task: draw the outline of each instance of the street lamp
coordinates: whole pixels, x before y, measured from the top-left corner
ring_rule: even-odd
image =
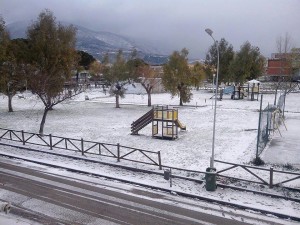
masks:
[[[213,78],[212,87],[212,92],[214,92],[215,79],[216,75],[217,74],[213,74]],[[214,103],[214,99],[212,97],[212,110],[214,107],[213,108]]]
[[[217,49],[217,66],[216,81],[215,95],[214,110],[213,127],[213,132],[212,149],[212,154],[210,160],[210,168],[213,169],[214,169],[214,159],[215,141],[215,134],[216,116],[216,108],[217,104],[218,86],[218,81],[219,63],[219,47],[218,42],[214,39],[213,35],[212,37],[213,31],[211,29],[207,28],[206,30],[205,28],[206,33],[211,37],[216,45]]]

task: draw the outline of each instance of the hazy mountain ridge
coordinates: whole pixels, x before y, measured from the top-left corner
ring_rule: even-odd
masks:
[[[125,57],[129,57],[133,49],[136,49],[138,52],[138,56],[143,59],[150,64],[162,64],[167,62],[168,56],[162,54],[148,43],[139,41],[139,43],[130,38],[119,35],[113,33],[102,31],[94,31],[84,27],[75,25],[77,32],[76,39],[77,37],[76,48],[79,50],[85,51],[92,55],[97,59],[101,60],[104,54],[108,52],[113,61],[115,55],[119,49],[123,50]],[[26,38],[26,30],[30,23],[29,21],[22,21],[13,23],[7,25],[12,39],[17,38]],[[61,23],[65,25],[69,25],[71,23]]]

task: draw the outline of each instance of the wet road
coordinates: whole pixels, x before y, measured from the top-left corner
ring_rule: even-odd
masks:
[[[212,215],[208,212],[200,212],[205,210],[196,205],[189,205],[185,202],[176,201],[170,201],[168,194],[137,188],[133,186],[128,189],[119,188],[115,183],[113,189],[105,182],[94,183],[48,173],[44,171],[26,167],[13,163],[4,160],[0,160],[0,200],[11,201],[12,205],[11,214],[31,220],[41,224],[134,224],[138,225],[155,224],[185,225],[190,224],[246,224],[247,217],[236,219],[230,219],[222,217],[222,213],[218,216]]]

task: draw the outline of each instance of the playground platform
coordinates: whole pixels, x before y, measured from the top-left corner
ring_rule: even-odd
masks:
[[[182,130],[186,130],[186,126],[179,121],[178,116],[178,109],[172,108],[167,107],[169,106],[162,106],[156,105],[158,106],[155,106],[149,111],[143,115],[131,124],[131,134],[133,135],[137,135],[139,131],[149,124],[150,123],[152,123],[152,137],[156,137],[157,138],[174,140],[174,139],[178,138],[178,127]]]
[[[300,112],[294,112],[292,113],[286,113],[285,118],[286,116],[285,122],[287,130],[282,126],[280,126],[280,132],[282,136],[280,136],[279,131],[275,133],[268,147],[264,151],[261,156],[266,163],[282,165],[290,165],[296,168],[300,169],[300,116]]]

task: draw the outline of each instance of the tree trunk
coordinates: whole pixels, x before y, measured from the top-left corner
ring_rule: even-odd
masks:
[[[151,102],[151,93],[150,92],[146,93],[148,94],[148,106],[150,107],[152,105]]]
[[[151,93],[152,87],[151,87],[147,89],[146,90],[148,97],[148,106],[150,107],[152,105],[151,100]]]
[[[116,94],[116,108],[120,108],[119,101],[119,96],[120,98],[119,94]]]
[[[13,112],[12,103],[12,97],[14,97],[10,94],[8,94],[8,108],[9,112]]]
[[[44,112],[41,123],[40,122],[40,127],[39,134],[42,135],[43,135],[43,132],[46,119],[48,111],[49,111],[49,108],[45,107]]]
[[[180,97],[180,104],[178,105],[183,106],[183,102],[181,96]]]
[[[182,106],[183,106],[183,102],[182,97],[183,93],[182,89],[184,87],[182,85],[178,85],[177,89],[178,87],[180,101],[179,105]]]

